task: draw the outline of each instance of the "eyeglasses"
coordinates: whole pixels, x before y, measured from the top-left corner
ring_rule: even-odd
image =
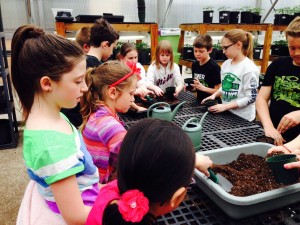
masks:
[[[237,43],[234,43],[226,46],[222,46],[222,50],[227,51],[228,48],[236,44]]]

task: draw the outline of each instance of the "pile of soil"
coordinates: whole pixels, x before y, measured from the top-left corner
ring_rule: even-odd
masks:
[[[276,183],[273,175],[266,161],[263,157],[257,155],[249,154],[245,154],[243,153],[238,156],[237,160],[233,161],[230,163],[223,165],[214,165],[213,170],[215,173],[219,173],[229,180],[233,185],[230,194],[243,197],[264,192],[271,190],[280,188],[286,185]],[[274,153],[266,156],[269,157],[274,155],[283,154],[281,153]]]

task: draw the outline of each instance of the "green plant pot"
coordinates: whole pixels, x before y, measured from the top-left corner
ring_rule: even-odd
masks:
[[[295,162],[297,161],[296,156],[297,155],[291,154],[285,154],[283,155],[278,155],[271,157],[267,158],[266,160],[274,176],[276,182],[279,183],[286,184],[290,184],[295,183],[299,181],[299,173],[298,168],[290,169],[286,169],[284,168],[284,164]]]

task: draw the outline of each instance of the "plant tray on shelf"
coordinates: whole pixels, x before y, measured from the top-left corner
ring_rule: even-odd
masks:
[[[196,170],[195,171],[197,186],[210,198],[230,217],[236,219],[240,219],[283,207],[300,201],[300,183],[297,183],[280,188],[256,194],[250,195],[246,197],[238,197],[226,192],[221,186],[223,184],[216,184],[202,173]],[[241,153],[258,155],[259,156],[265,157],[269,148],[273,146],[273,145],[265,143],[252,143],[238,146],[229,147],[203,152],[198,152],[195,154],[202,154],[210,157],[214,164],[227,164],[237,159],[237,158]]]

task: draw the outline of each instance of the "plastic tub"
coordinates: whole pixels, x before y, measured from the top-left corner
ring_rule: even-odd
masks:
[[[197,184],[204,193],[210,198],[230,217],[235,219],[239,219],[251,216],[272,210],[286,206],[300,201],[300,183],[290,185],[285,187],[249,196],[245,197],[240,197],[232,195],[223,190],[220,186],[212,181],[199,171],[195,170],[196,180]],[[210,157],[215,164],[226,164],[237,159],[238,155],[242,153],[253,154],[265,157],[269,148],[273,146],[273,145],[265,143],[252,143],[238,146],[230,147],[203,152],[198,152],[195,154],[202,154]]]

